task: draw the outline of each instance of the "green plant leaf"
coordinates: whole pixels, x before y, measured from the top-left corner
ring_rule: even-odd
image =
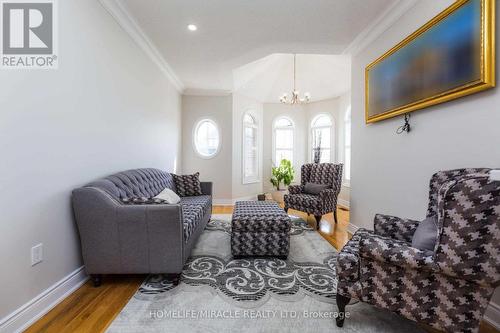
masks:
[[[272,168],[272,177],[270,181],[274,187],[278,190],[280,190],[280,185],[282,182],[285,186],[289,186],[293,182],[294,176],[294,169],[292,165],[291,161],[287,160],[288,159],[284,159],[280,161],[280,165]]]

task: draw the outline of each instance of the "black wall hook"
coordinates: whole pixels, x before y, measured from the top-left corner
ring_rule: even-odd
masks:
[[[401,134],[405,132],[409,133],[411,131],[411,127],[409,122],[410,116],[409,112],[404,115],[404,125],[400,126],[397,130],[396,132],[397,134]]]

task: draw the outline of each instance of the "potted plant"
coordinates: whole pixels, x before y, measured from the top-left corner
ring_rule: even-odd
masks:
[[[269,180],[276,189],[277,190],[272,192],[272,199],[282,204],[284,200],[284,195],[286,192],[286,188],[290,185],[294,178],[294,169],[290,161],[286,159],[282,159],[279,166],[272,168],[272,178]],[[281,183],[286,187],[284,188],[280,187]]]

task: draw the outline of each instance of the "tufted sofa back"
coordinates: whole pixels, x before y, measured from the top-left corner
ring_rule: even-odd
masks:
[[[158,169],[146,168],[148,169],[137,169],[125,171],[115,174],[93,182],[84,187],[93,187],[101,189],[107,192],[117,199],[119,200],[123,198],[148,197],[146,198],[154,197],[167,187],[175,191],[175,185],[171,174]]]

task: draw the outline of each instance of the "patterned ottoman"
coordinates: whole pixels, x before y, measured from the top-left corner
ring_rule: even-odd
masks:
[[[232,217],[231,246],[232,253],[234,257],[252,256],[277,256],[285,259],[289,255],[291,219],[285,212],[276,202],[264,201],[240,201],[236,203]]]

